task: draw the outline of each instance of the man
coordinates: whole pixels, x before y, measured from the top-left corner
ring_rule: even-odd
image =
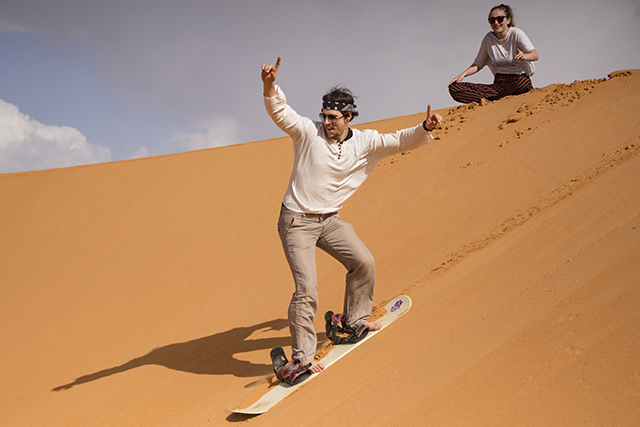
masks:
[[[316,246],[327,252],[344,265],[347,270],[344,305],[345,325],[353,330],[380,330],[381,324],[366,321],[371,316],[375,283],[375,264],[371,253],[358,237],[350,224],[342,221],[338,213],[343,203],[359,188],[378,161],[385,157],[419,147],[431,140],[430,131],[441,123],[442,117],[428,109],[426,120],[420,125],[391,134],[381,134],[373,130],[360,131],[349,127],[350,121],[359,114],[349,89],[336,87],[323,97],[321,121],[313,121],[299,115],[287,104],[285,95],[275,83],[281,61],[279,56],[276,65],[262,65],[262,76],[265,106],[269,115],[280,128],[292,138],[294,149],[294,165],[279,217],[278,228],[284,251],[295,282],[295,292],[291,300],[288,313],[292,344],[292,361],[297,372],[319,372],[325,367],[314,360],[317,338],[313,325],[318,306],[317,281],[315,257]]]

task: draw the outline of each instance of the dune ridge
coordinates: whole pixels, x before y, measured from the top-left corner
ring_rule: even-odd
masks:
[[[288,137],[169,156],[61,169],[0,175],[0,294],[1,382],[0,424],[10,426],[127,425],[223,425],[246,421],[258,425],[343,425],[634,425],[640,417],[640,193],[637,189],[640,182],[640,70],[622,70],[601,79],[554,85],[484,105],[473,104],[441,110],[444,122],[431,145],[382,160],[360,190],[346,204],[340,215],[352,223],[377,260],[376,307],[400,293],[408,293],[414,301],[412,312],[266,414],[253,418],[230,415],[230,410],[265,391],[273,380],[267,352],[275,345],[289,346],[285,311],[293,286],[275,229],[279,205],[287,183],[292,157]],[[344,271],[333,259],[318,252],[320,312],[341,307]],[[422,122],[423,113],[355,126],[388,132]],[[318,316],[315,329],[322,331],[322,316]]]

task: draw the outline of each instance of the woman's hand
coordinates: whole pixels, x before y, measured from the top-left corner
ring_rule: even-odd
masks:
[[[462,73],[454,78],[449,84],[450,85],[455,82],[461,81],[466,77],[470,75],[472,75],[476,73],[480,70],[478,66],[474,64],[469,67]]]
[[[457,76],[453,79],[452,80],[449,84],[450,85],[455,82],[461,81],[463,80],[465,76],[464,73]]]
[[[531,61],[535,61],[539,59],[539,57],[536,50],[534,49],[533,49],[528,53],[527,54],[523,53],[520,49],[517,49],[517,53],[514,56],[515,59],[522,60]]]

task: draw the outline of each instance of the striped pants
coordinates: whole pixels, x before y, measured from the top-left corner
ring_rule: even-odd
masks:
[[[463,103],[479,102],[483,98],[489,101],[494,101],[510,95],[517,95],[525,93],[533,89],[533,86],[530,78],[524,74],[520,75],[510,74],[496,74],[494,80],[494,84],[484,84],[461,82],[454,82],[449,85],[448,89],[453,99],[458,102]]]

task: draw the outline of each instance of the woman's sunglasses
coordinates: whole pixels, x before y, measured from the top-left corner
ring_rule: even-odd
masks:
[[[500,25],[507,17],[508,16],[495,16],[497,17],[492,17],[488,18],[489,23],[492,25],[497,21]]]

